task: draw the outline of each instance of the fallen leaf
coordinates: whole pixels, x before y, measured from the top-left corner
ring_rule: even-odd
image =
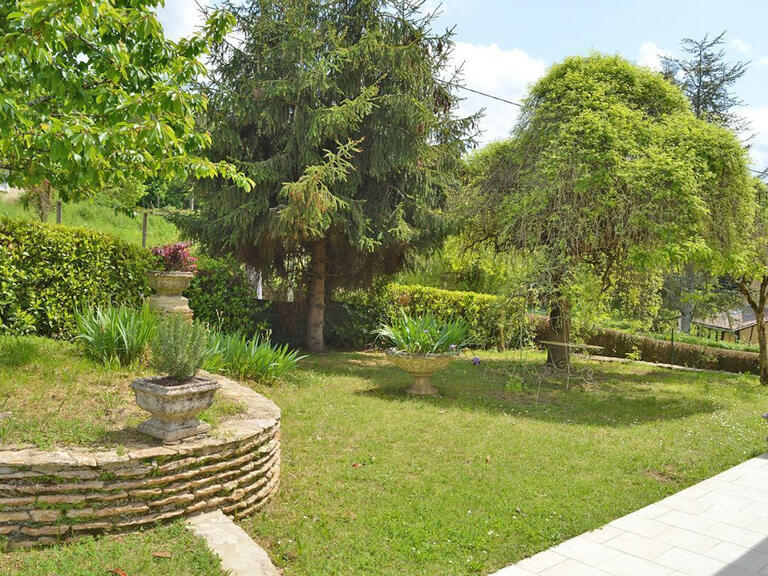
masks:
[[[152,556],[158,558],[165,558],[169,559],[172,558],[172,554],[166,551],[156,551],[158,552],[153,552]]]
[[[127,576],[126,572],[120,569],[113,569],[109,571],[111,572],[109,573],[114,574],[117,576]]]
[[[486,455],[486,464],[489,464],[490,462],[490,455]]]
[[[357,462],[352,465],[353,468],[358,468],[363,466],[363,464],[358,462]]]

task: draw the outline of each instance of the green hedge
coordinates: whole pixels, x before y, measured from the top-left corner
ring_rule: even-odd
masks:
[[[743,372],[758,373],[759,355],[753,352],[739,351],[675,342],[674,347],[674,364],[688,367],[717,370],[736,373]],[[645,361],[664,363],[670,363],[672,359],[672,346],[670,342],[601,327],[588,340],[589,344],[597,345],[603,347],[602,355],[625,358],[631,355]]]
[[[249,336],[265,328],[266,324],[258,318],[267,305],[257,300],[256,293],[242,266],[231,259],[216,259],[200,256],[197,267],[197,274],[185,294],[189,299],[189,304],[194,312],[195,318],[216,327],[221,331],[227,333],[239,331]]]
[[[338,295],[337,300],[346,314],[335,313],[328,321],[333,343],[358,347],[372,342],[371,331],[381,323],[389,320],[401,308],[414,315],[430,313],[441,319],[461,317],[469,324],[471,335],[477,347],[502,349],[519,346],[521,340],[526,345],[532,338],[532,328],[524,312],[524,303],[522,299],[507,299],[492,295],[470,292],[456,291],[413,285],[390,284],[377,292],[351,292]]]
[[[69,334],[73,327],[73,312],[77,306],[115,304],[140,305],[143,295],[148,293],[145,272],[152,267],[155,259],[150,252],[108,235],[83,229],[0,218],[0,332],[13,333],[35,333],[46,336],[61,336]]]

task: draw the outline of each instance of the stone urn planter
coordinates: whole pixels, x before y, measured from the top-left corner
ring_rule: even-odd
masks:
[[[188,319],[192,319],[193,313],[188,304],[188,299],[182,295],[189,286],[194,276],[192,271],[162,271],[156,270],[147,272],[147,276],[149,285],[155,293],[149,299],[149,307],[161,314],[180,314]]]
[[[139,424],[138,431],[167,442],[172,442],[207,432],[211,428],[208,424],[198,420],[197,415],[212,405],[215,393],[221,386],[214,378],[197,376],[177,384],[166,377],[154,377],[137,379],[129,385],[134,390],[136,401],[139,407],[151,413],[151,418]]]
[[[439,371],[451,365],[458,357],[458,353],[426,354],[416,354],[400,351],[394,348],[388,348],[385,353],[391,362],[414,377],[414,384],[407,390],[407,394],[418,395],[437,395],[438,391],[430,384],[430,377]]]

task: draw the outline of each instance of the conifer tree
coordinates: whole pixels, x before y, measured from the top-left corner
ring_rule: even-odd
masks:
[[[475,117],[456,118],[455,76],[447,76],[453,33],[433,33],[434,14],[422,14],[423,0],[251,0],[242,4],[225,2],[223,7],[236,16],[235,32],[211,50],[210,106],[205,122],[213,137],[212,158],[232,162],[256,184],[250,193],[222,180],[204,184],[195,193],[201,209],[180,223],[212,253],[232,253],[243,262],[263,270],[285,274],[290,267],[298,267],[301,279],[299,294],[307,301],[305,346],[311,350],[322,350],[325,301],[332,288],[365,285],[375,276],[396,271],[409,251],[434,246],[444,234],[443,204],[475,124]]]

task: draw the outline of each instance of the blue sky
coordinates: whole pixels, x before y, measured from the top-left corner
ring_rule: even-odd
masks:
[[[569,55],[592,52],[618,53],[629,59],[651,67],[657,66],[659,54],[678,54],[681,39],[685,37],[697,38],[727,30],[727,52],[730,59],[752,61],[749,70],[736,88],[745,104],[742,114],[752,122],[752,132],[757,134],[753,142],[752,153],[755,165],[762,168],[768,166],[768,9],[768,0],[733,0],[729,2],[710,0],[536,0],[427,0],[430,6],[442,5],[442,13],[437,22],[440,28],[455,26],[455,64],[463,63],[466,83],[470,87],[514,100],[522,99],[528,86],[544,73],[547,67]],[[516,120],[516,108],[472,94],[462,104],[462,112],[471,112],[486,107],[486,116],[482,123],[484,142],[505,137]],[[178,36],[190,32],[198,22],[194,0],[166,0],[166,6],[159,15],[169,35]]]

